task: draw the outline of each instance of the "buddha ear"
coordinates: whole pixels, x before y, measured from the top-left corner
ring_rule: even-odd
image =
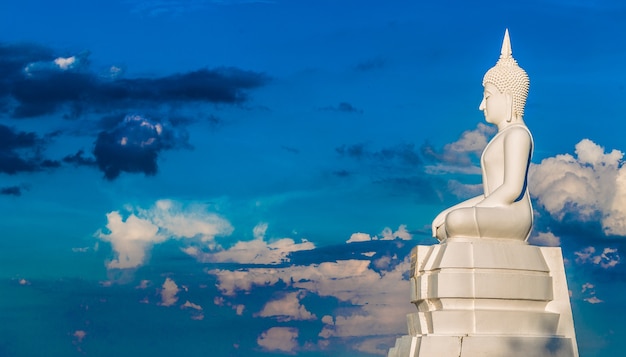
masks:
[[[508,91],[505,92],[505,93],[507,113],[506,114],[506,121],[510,123],[513,119],[514,114],[513,109],[513,101],[512,94]]]

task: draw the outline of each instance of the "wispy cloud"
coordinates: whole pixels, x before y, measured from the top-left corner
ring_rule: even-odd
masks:
[[[292,262],[290,266],[264,267],[236,266],[226,269],[221,268],[209,270],[209,274],[214,275],[218,281],[217,287],[221,292],[224,300],[236,300],[240,296],[246,296],[259,289],[270,289],[277,286],[281,286],[282,293],[265,304],[256,317],[273,318],[288,324],[292,330],[279,331],[284,335],[288,331],[294,332],[299,326],[297,322],[303,320],[317,320],[323,323],[316,340],[312,339],[302,343],[287,343],[282,351],[291,353],[303,349],[324,349],[336,343],[353,346],[359,350],[382,354],[384,348],[392,343],[396,336],[406,332],[405,316],[411,309],[406,291],[406,273],[409,268],[408,260],[401,260],[394,254],[375,254],[359,255],[370,259],[337,260],[329,256],[319,263],[303,265]],[[304,296],[331,297],[341,302],[341,307],[333,311],[332,315],[319,315],[313,305],[305,307],[303,303]],[[367,343],[375,335],[378,343]],[[373,244],[374,241],[351,244]],[[318,253],[314,250],[307,255],[314,256]],[[375,244],[386,244],[381,240]],[[285,340],[290,341],[287,337],[281,335]],[[395,232],[389,231],[390,237]]]
[[[73,340],[72,343],[75,347],[76,345],[76,350],[80,353],[84,353],[81,345],[85,339],[88,334],[85,330],[75,330],[73,334],[72,335]]]
[[[477,161],[488,142],[490,136],[494,135],[496,128],[479,122],[476,129],[464,131],[457,141],[445,145],[441,151],[426,143],[421,149],[422,155],[429,161],[435,163],[426,166],[426,172],[433,174],[458,173],[471,174],[479,174],[480,170]]]
[[[362,114],[363,110],[355,107],[351,104],[347,102],[340,102],[338,105],[334,106],[328,106],[320,108],[318,109],[321,110],[328,111],[332,111],[348,113],[353,113]]]
[[[595,287],[592,283],[587,282],[582,285],[581,289],[581,293],[585,296],[588,296],[583,299],[583,300],[591,304],[596,304],[604,302],[603,300],[599,299],[596,295]]]
[[[181,304],[181,309],[191,309],[199,311],[201,311],[203,310],[202,306],[192,303],[191,302],[187,300],[182,306]]]
[[[268,243],[265,239],[265,235],[267,228],[267,223],[260,223],[255,227],[253,231],[255,239],[251,241],[239,241],[231,247],[227,249],[223,249],[218,247],[209,252],[202,251],[196,247],[189,247],[183,250],[188,254],[203,262],[228,262],[254,264],[279,264],[289,262],[289,255],[294,252],[311,250],[315,248],[314,244],[306,240],[296,243],[292,238],[281,238]]]
[[[380,57],[376,57],[378,58],[374,58],[363,61],[354,66],[354,69],[358,71],[365,72],[383,68],[387,65],[387,61],[384,58]]]
[[[33,132],[24,132],[8,126],[0,124],[0,173],[11,174],[9,175],[25,172],[31,172],[60,167],[60,162],[44,158],[41,153],[45,145],[45,140]],[[7,192],[22,192],[14,189]]]
[[[72,335],[76,340],[77,343],[81,343],[83,340],[87,335],[87,333],[83,330],[76,330]]]
[[[373,150],[369,148],[367,144],[359,143],[361,144],[345,145],[340,146],[334,149],[340,156],[371,163],[379,165],[394,165],[410,166],[414,168],[422,163],[421,159],[418,152],[413,144],[399,144],[391,147],[387,147],[380,150]]]
[[[604,302],[604,301],[600,299],[596,296],[591,296],[593,297],[585,298],[584,300],[591,304],[596,304]]]
[[[480,194],[483,194],[484,190],[482,183],[478,184],[466,184],[454,179],[448,180],[448,188],[449,192],[453,194],[458,198],[467,199],[467,198],[476,196]]]
[[[464,183],[460,181],[459,176],[466,175],[480,175],[481,171],[478,160],[482,151],[495,131],[494,127],[479,123],[475,129],[463,132],[459,139],[440,148],[435,147],[428,143],[418,146],[411,143],[402,143],[376,149],[370,143],[345,144],[335,148],[336,153],[342,158],[352,160],[346,163],[353,166],[334,171],[336,176],[348,179],[364,174],[372,177],[373,181],[392,189],[394,193],[408,193],[418,196],[420,200],[439,201],[450,198],[466,198],[482,192],[482,185],[475,183],[476,179],[472,179],[473,183]]]
[[[131,4],[132,8],[132,12],[148,16],[174,15],[175,16],[181,15],[189,12],[208,9],[212,5],[233,5],[256,4],[272,4],[276,1],[268,0],[157,0],[127,0],[127,3]]]
[[[203,320],[205,316],[204,315],[202,306],[199,305],[191,302],[188,299],[185,303],[180,306],[181,309],[191,309],[192,312],[190,318],[193,320]]]
[[[605,269],[612,268],[616,266],[620,261],[620,257],[617,249],[607,247],[603,249],[601,253],[597,253],[595,247],[590,246],[574,253],[576,256],[576,262],[580,264],[591,263],[589,264],[597,265]]]

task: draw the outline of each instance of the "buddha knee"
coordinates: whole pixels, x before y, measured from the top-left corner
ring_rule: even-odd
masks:
[[[475,208],[463,208],[452,211],[446,216],[445,224],[448,237],[479,237],[479,231],[477,225],[475,212]]]

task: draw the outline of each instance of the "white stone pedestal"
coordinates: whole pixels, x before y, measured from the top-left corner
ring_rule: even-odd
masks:
[[[450,239],[443,243],[431,246],[416,246],[411,253],[411,302],[417,306],[417,312],[407,315],[409,335],[398,339],[395,346],[388,352],[388,357],[425,357],[515,356],[524,357],[534,356],[579,357],[562,257],[560,248],[536,247],[519,241],[482,239],[478,240]]]

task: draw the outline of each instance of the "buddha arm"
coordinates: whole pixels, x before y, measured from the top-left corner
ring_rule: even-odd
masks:
[[[507,133],[504,139],[504,174],[503,183],[476,205],[476,207],[490,207],[507,206],[511,204],[524,194],[526,187],[527,173],[532,147],[532,141],[526,129],[520,128],[513,128]]]

